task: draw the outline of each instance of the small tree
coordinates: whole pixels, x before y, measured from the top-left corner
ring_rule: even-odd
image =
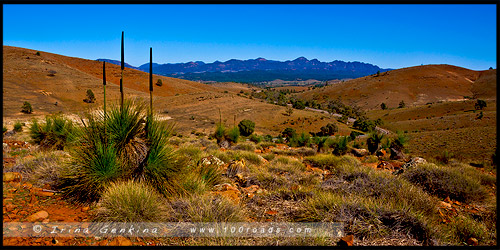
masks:
[[[334,135],[337,131],[338,133],[338,128],[335,124],[331,123],[328,123],[328,124],[320,128],[322,137],[323,136],[329,136]]]
[[[404,101],[402,99],[401,102],[399,104],[398,108],[404,108],[406,106]]]
[[[291,116],[293,112],[293,108],[289,107],[287,107],[286,112],[288,116]]]
[[[87,99],[86,97],[83,101],[87,103],[94,103],[96,99],[94,93],[93,94],[92,90],[88,89],[86,93]]]
[[[241,121],[240,122],[238,125],[239,130],[241,135],[244,136],[248,136],[252,134],[254,132],[255,124],[254,122],[246,119]]]
[[[477,110],[481,110],[485,107],[487,106],[486,102],[483,100],[478,99],[476,103],[475,104],[475,109]]]
[[[372,132],[374,133],[371,133],[369,138],[367,139],[367,143],[368,149],[371,154],[375,153],[378,149],[381,142],[384,136],[383,135],[376,132]]]
[[[26,100],[22,106],[22,108],[21,112],[28,114],[31,114],[33,111],[31,104],[28,102]]]
[[[295,134],[296,136],[296,131],[292,128],[288,128],[290,127],[286,128],[285,129],[282,133],[282,136],[286,138],[292,138]]]
[[[387,109],[387,105],[385,103],[381,103],[381,108],[382,110],[386,110]]]
[[[162,86],[163,84],[161,79],[158,79],[156,83],[157,86]]]

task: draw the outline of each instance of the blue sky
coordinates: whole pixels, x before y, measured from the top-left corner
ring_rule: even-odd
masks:
[[[496,4],[464,5],[369,5],[199,5],[15,5],[5,4],[3,8],[3,44],[88,59],[106,58],[119,60],[121,31],[125,31],[125,61],[131,65],[138,66],[149,61],[149,47],[153,47],[153,58],[155,63],[173,63],[195,61],[212,62],[218,60],[263,58],[274,60],[292,60],[301,56],[322,61],[342,60],[367,62],[386,68],[399,68],[427,64],[450,64],[477,70],[496,68]]]

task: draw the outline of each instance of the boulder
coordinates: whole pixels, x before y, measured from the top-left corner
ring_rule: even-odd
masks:
[[[219,145],[220,148],[228,149],[230,146],[230,145],[229,141],[225,140],[224,140],[220,142]]]
[[[350,235],[349,235],[342,237],[338,243],[336,244],[339,246],[353,246],[353,242],[354,238],[352,234]]]
[[[394,166],[390,163],[385,161],[381,161],[377,166],[377,168],[391,170],[391,171],[394,170]]]
[[[22,177],[20,173],[16,172],[5,172],[3,176],[3,182],[20,182],[22,179]]]
[[[404,159],[405,157],[405,155],[400,151],[396,149],[392,148],[390,148],[391,156],[390,154],[390,159],[395,160]]]
[[[237,188],[230,184],[226,183],[222,184],[219,184],[213,187],[215,191],[211,192],[214,195],[218,195],[223,196],[227,198],[232,202],[235,204],[239,204],[240,200],[240,195],[241,193]]]
[[[33,222],[43,220],[47,218],[48,218],[49,214],[45,211],[40,211],[27,217],[27,219],[29,222]]]
[[[351,151],[354,156],[358,157],[362,157],[368,155],[368,150],[364,149],[351,148],[353,149]]]
[[[478,244],[478,240],[475,238],[470,238],[467,240],[467,244],[471,246],[477,246]]]
[[[428,162],[423,158],[419,157],[415,157],[411,159],[410,160],[402,166],[402,168],[407,169],[412,168],[420,164],[424,164]]]

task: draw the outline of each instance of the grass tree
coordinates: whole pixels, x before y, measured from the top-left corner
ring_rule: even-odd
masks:
[[[124,33],[122,30],[121,45],[121,70],[120,87],[120,103],[122,110],[123,108],[124,101],[123,84],[123,80],[124,62]]]

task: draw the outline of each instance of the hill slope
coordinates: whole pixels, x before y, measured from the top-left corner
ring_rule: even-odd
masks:
[[[396,107],[402,99],[408,105],[421,105],[431,102],[461,100],[466,96],[478,98],[496,98],[496,70],[476,71],[449,65],[425,65],[394,70],[382,73],[378,76],[372,75],[335,84],[322,88],[313,90],[298,94],[299,97],[309,100],[312,99],[323,100],[341,98],[344,103],[351,104],[355,104],[366,109],[379,109],[382,102],[386,103],[390,109]]]

